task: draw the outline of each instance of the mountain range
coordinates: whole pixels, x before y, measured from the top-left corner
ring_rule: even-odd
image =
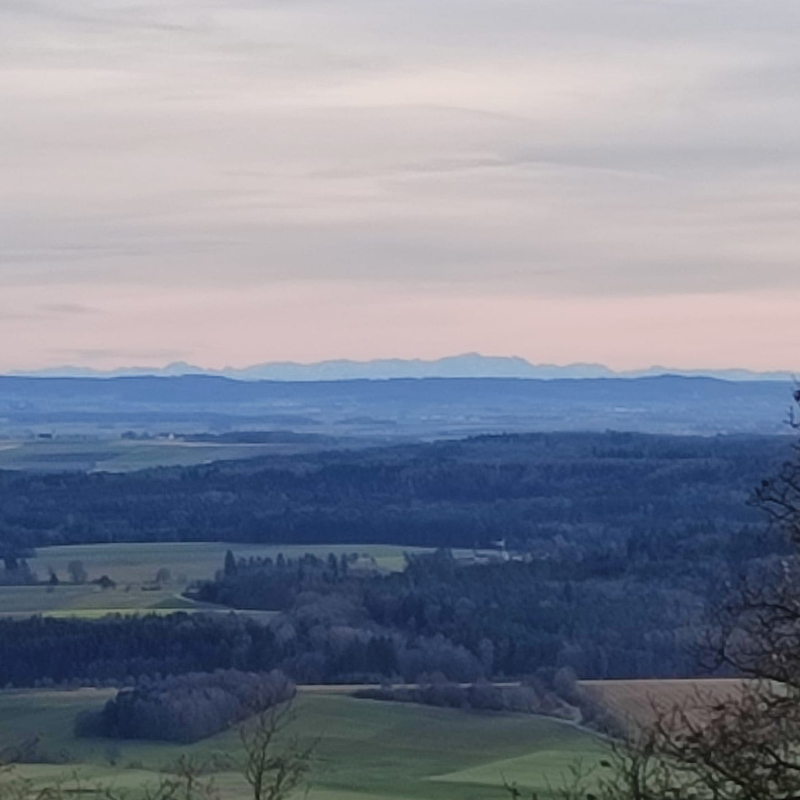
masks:
[[[219,370],[208,369],[183,362],[175,362],[161,368],[145,367],[126,367],[105,371],[82,367],[68,366],[13,373],[32,377],[99,377],[211,375],[246,381],[268,380],[273,381],[328,381],[362,379],[382,380],[402,378],[517,378],[540,379],[637,378],[669,374],[690,377],[709,377],[732,381],[774,380],[791,381],[795,375],[789,371],[756,372],[744,369],[686,369],[657,366],[637,370],[617,371],[598,363],[574,363],[565,365],[534,364],[518,356],[486,356],[474,352],[432,360],[413,359],[331,360],[312,363],[302,363],[287,361],[269,362],[242,368],[227,367]]]

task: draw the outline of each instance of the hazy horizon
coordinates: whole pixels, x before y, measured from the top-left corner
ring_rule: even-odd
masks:
[[[650,364],[624,369],[615,369],[600,362],[569,362],[565,363],[533,362],[515,354],[493,354],[474,352],[453,353],[437,358],[406,358],[389,356],[366,359],[335,358],[316,361],[300,361],[281,359],[255,362],[238,366],[227,365],[217,367],[180,360],[146,365],[130,363],[100,368],[66,363],[52,367],[12,370],[0,375],[21,376],[27,375],[64,377],[86,375],[108,376],[125,375],[160,375],[217,374],[235,378],[277,380],[337,380],[355,377],[495,377],[579,377],[583,378],[606,377],[630,378],[663,375],[707,376],[745,380],[756,379],[779,380],[794,379],[800,370],[785,369],[769,370],[752,370],[740,367],[687,367],[677,364]]]
[[[216,369],[276,361],[441,357],[461,352],[514,353],[534,363],[601,363],[619,371],[660,364],[688,369],[792,370],[800,348],[800,227],[800,97],[798,93],[800,6],[795,0],[653,0],[588,3],[577,0],[364,0],[232,1],[78,0],[0,0],[0,175],[0,338],[0,372],[73,365],[97,369],[188,362]]]

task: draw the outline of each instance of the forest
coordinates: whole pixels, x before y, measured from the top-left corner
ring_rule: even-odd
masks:
[[[346,555],[238,559],[231,549],[213,580],[199,582],[190,593],[194,599],[246,611],[241,614],[110,615],[96,620],[41,618],[0,621],[0,686],[130,685],[141,679],[231,669],[262,672],[279,669],[298,683],[409,683],[544,679],[565,668],[584,679],[682,677],[704,674],[693,650],[704,623],[703,610],[735,575],[767,560],[768,539],[761,539],[758,559],[744,546],[718,553],[698,549],[690,562],[667,548],[630,548],[588,558],[567,544],[500,557],[457,557],[444,548],[429,554],[408,555],[404,571],[390,574],[361,568]],[[275,612],[267,625],[247,617],[248,608]]]
[[[36,581],[24,560],[33,547],[54,543],[227,539],[231,547],[217,574],[191,588],[191,599],[233,609],[275,612],[266,626],[241,615],[109,616],[100,620],[56,619],[0,620],[0,685],[95,683],[130,684],[142,678],[232,669],[262,671],[280,669],[297,683],[423,682],[432,678],[458,682],[518,678],[568,667],[584,679],[691,676],[700,672],[693,648],[704,623],[703,610],[736,577],[786,551],[786,540],[768,527],[747,500],[764,475],[773,474],[791,451],[789,437],[674,437],[610,433],[511,435],[146,471],[124,475],[0,473],[0,529],[5,552],[1,583]],[[345,555],[264,558],[236,556],[236,542],[308,543],[381,542],[439,547],[432,555],[408,555],[404,571],[387,575]]]
[[[76,718],[76,733],[80,736],[102,736],[121,739],[144,739],[190,743],[218,733],[249,717],[292,699],[295,692],[295,686],[279,673],[246,673],[236,670],[218,670],[212,673],[193,673],[154,680],[143,678],[133,687],[122,690],[98,712],[86,712]]]
[[[609,433],[601,434],[539,434],[484,436],[464,440],[264,458],[187,467],[158,468],[125,474],[95,472],[35,473],[0,471],[0,554],[13,557],[34,547],[59,544],[152,541],[216,541],[263,543],[387,543],[441,547],[486,547],[503,537],[511,547],[529,548],[535,542],[547,547],[562,541],[587,555],[609,550],[665,548],[684,560],[694,559],[696,551],[754,547],[752,536],[738,536],[745,526],[759,523],[759,515],[745,505],[752,487],[787,457],[791,437],[685,437]]]

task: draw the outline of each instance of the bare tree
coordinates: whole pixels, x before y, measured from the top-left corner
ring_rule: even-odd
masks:
[[[606,767],[610,770],[596,780],[596,797],[612,800],[800,800],[800,445],[795,446],[793,455],[772,478],[764,480],[754,493],[753,503],[763,510],[792,546],[791,554],[765,561],[750,569],[713,613],[706,649],[711,664],[743,679],[740,689],[722,696],[704,693],[678,707],[656,709],[655,722],[647,728],[633,732],[628,741],[616,746]],[[800,406],[800,390],[793,397]]]
[[[208,776],[211,770],[209,763],[182,754],[157,783],[143,787],[143,800],[218,800],[219,796],[213,777]],[[108,796],[102,800],[127,800],[127,798],[119,798]]]
[[[84,783],[77,773],[42,785],[20,776],[14,772],[15,765],[29,757],[35,750],[39,740],[33,739],[19,746],[0,750],[0,800],[128,800],[220,800],[213,776],[219,764],[182,755],[157,781],[141,786],[134,792],[118,789],[111,785],[92,785]],[[296,717],[291,701],[258,712],[241,729],[243,757],[241,764],[243,774],[252,790],[253,800],[284,800],[302,785],[309,769],[312,752],[318,742],[304,744],[288,730]]]
[[[82,561],[78,560],[71,560],[67,565],[67,571],[70,577],[72,583],[80,585],[85,584],[88,579],[88,574]]]
[[[242,726],[240,733],[243,752],[243,774],[251,788],[253,800],[284,800],[302,784],[309,769],[312,753],[317,744],[316,740],[305,744],[289,730],[296,717],[295,709],[292,700],[283,704],[261,710],[247,723]]]
[[[595,771],[576,773],[552,794],[564,800],[800,800],[800,443],[774,477],[763,481],[754,493],[752,501],[785,536],[792,549],[789,555],[765,560],[751,568],[713,611],[704,652],[710,665],[742,679],[735,690],[723,694],[712,691],[701,692],[677,707],[653,707],[653,723],[629,731],[626,739],[612,743],[608,757]],[[505,784],[512,800],[523,797],[517,786]],[[790,416],[793,426],[798,427],[797,415]],[[800,406],[800,390],[793,397]]]

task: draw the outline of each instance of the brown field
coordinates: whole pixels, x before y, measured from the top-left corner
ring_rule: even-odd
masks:
[[[653,680],[586,681],[580,684],[620,721],[626,724],[647,725],[653,722],[658,709],[670,709],[676,706],[682,706],[689,709],[696,704],[704,704],[710,700],[720,700],[735,694],[740,690],[743,681],[736,679],[657,679]]]

